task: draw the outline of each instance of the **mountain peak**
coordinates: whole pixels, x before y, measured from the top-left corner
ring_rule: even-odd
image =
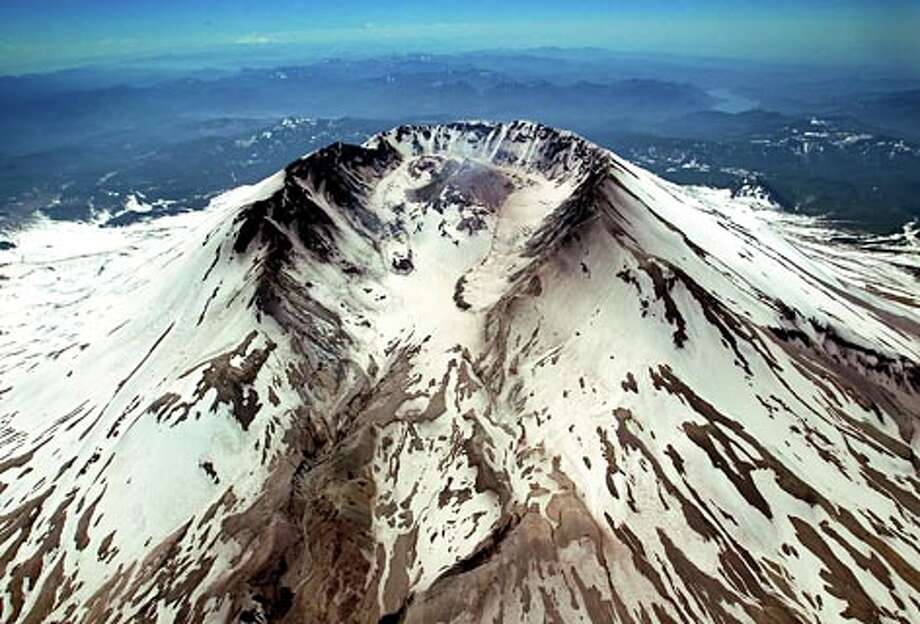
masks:
[[[403,125],[357,146],[337,144],[310,154],[265,181],[221,196],[205,211],[115,229],[67,231],[73,250],[55,252],[44,229],[22,234],[2,267],[4,292],[18,305],[4,313],[0,395],[0,535],[7,535],[0,574],[9,590],[0,604],[5,621],[329,621],[663,621],[706,622],[909,621],[919,619],[917,457],[920,410],[920,324],[915,271],[920,262],[906,246],[837,242],[820,223],[771,209],[760,196],[673,185],[568,132],[529,122]]]
[[[474,120],[443,124],[417,125],[403,125],[369,139],[365,145],[389,144],[407,156],[419,156],[425,154],[440,155],[473,159],[499,166],[504,166],[538,172],[550,179],[582,174],[596,162],[605,158],[607,152],[573,133],[525,120],[498,123]]]

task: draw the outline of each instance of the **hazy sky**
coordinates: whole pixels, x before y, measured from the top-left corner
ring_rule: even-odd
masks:
[[[127,57],[168,52],[200,52],[227,46],[267,50],[273,46],[299,47],[314,54],[349,52],[452,51],[474,48],[552,46],[598,46],[620,51],[686,54],[841,64],[920,65],[920,0],[633,0],[623,1],[579,0],[427,1],[372,0],[321,2],[294,0],[256,1],[224,0],[0,0],[0,72],[15,73],[75,65],[94,59]]]

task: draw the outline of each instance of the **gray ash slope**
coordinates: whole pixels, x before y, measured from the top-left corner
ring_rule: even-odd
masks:
[[[262,183],[217,198],[207,210],[117,229],[54,223],[22,233],[0,259],[4,300],[0,371],[0,620],[12,622],[481,622],[911,622],[920,618],[920,489],[917,423],[920,413],[920,322],[916,246],[894,238],[831,243],[819,223],[773,210],[762,195],[671,185],[572,134],[527,122],[469,123],[394,128],[359,146],[337,144],[312,153]],[[57,249],[64,228],[74,247]]]

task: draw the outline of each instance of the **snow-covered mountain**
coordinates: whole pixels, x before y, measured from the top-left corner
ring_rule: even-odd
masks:
[[[729,191],[674,186],[571,134],[530,123],[470,123],[400,127],[357,146],[336,144],[311,154],[257,185],[225,193],[205,211],[114,229],[52,222],[23,232],[0,258],[0,622],[901,622],[920,622],[920,287],[920,251],[906,243],[829,242],[832,233],[811,220],[774,210],[758,196],[732,198]]]

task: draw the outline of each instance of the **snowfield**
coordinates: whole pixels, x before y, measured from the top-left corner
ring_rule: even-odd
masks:
[[[48,221],[17,234],[0,258],[0,618],[4,622],[891,622],[920,622],[920,253],[912,229],[899,238],[845,237],[816,220],[781,212],[759,195],[673,185],[572,134],[525,121],[399,127],[358,146],[336,144],[308,155],[267,180],[218,196],[207,210],[116,228]]]

